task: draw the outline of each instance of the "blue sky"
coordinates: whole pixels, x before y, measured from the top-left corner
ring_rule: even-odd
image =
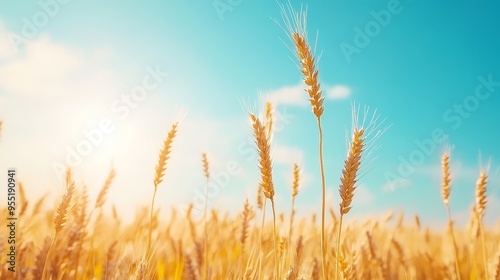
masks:
[[[159,204],[166,213],[170,207],[183,207],[196,199],[204,184],[200,153],[207,151],[215,181],[209,205],[236,213],[246,196],[254,201],[259,178],[247,108],[260,108],[267,99],[276,105],[277,125],[273,141],[274,170],[278,210],[289,211],[292,164],[299,161],[302,169],[302,189],[297,199],[298,207],[308,213],[319,212],[320,188],[316,123],[309,106],[295,55],[289,50],[292,46],[285,33],[273,19],[282,22],[279,7],[275,1],[149,1],[135,2],[59,1],[53,0],[27,3],[0,1],[0,119],[4,121],[0,142],[0,165],[4,168],[16,166],[32,200],[48,192],[53,203],[64,190],[54,166],[69,165],[67,157],[97,129],[102,130],[88,154],[73,162],[77,181],[88,186],[92,197],[96,196],[112,163],[118,174],[108,200],[124,213],[145,204],[152,194],[153,171],[159,148],[172,123],[182,119],[165,180],[158,195]],[[473,3],[457,2],[450,6],[442,2],[403,1],[369,1],[291,2],[296,9],[307,4],[309,38],[319,56],[320,78],[326,98],[323,120],[325,146],[324,151],[329,203],[337,210],[339,179],[346,150],[346,130],[350,130],[352,103],[370,106],[390,128],[374,142],[380,146],[367,161],[354,203],[353,216],[380,215],[392,209],[411,215],[418,213],[424,222],[437,225],[446,218],[440,195],[440,157],[446,144],[453,145],[451,207],[455,218],[462,223],[467,220],[480,167],[489,167],[489,221],[497,220],[500,209],[500,173],[497,122],[500,118],[500,60],[499,3],[492,1]],[[138,100],[125,101],[141,88],[148,88]],[[445,134],[446,142],[434,141],[433,134]]]

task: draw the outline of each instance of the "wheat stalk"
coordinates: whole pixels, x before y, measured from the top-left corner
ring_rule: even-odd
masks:
[[[340,216],[337,242],[336,271],[336,279],[338,275],[339,265],[339,256],[341,235],[343,216],[349,212],[351,208],[351,204],[355,189],[356,189],[357,177],[361,162],[361,156],[365,146],[363,137],[364,129],[355,127],[353,132],[352,139],[348,153],[347,158],[344,163],[344,168],[342,172],[341,181],[339,192],[341,198],[340,207]]]
[[[172,125],[172,127],[163,143],[162,149],[160,151],[158,162],[155,168],[154,187],[154,191],[151,204],[149,229],[147,246],[146,257],[149,260],[151,252],[151,244],[152,228],[153,220],[154,206],[155,198],[158,186],[163,180],[164,174],[166,167],[170,154],[173,141],[176,135],[178,122],[177,122]]]
[[[487,173],[485,171],[481,171],[478,179],[476,185],[476,199],[475,212],[481,234],[483,254],[484,272],[486,277],[484,278],[489,279],[488,274],[488,267],[486,253],[486,247],[484,233],[484,227],[482,221],[485,213],[485,209],[487,201],[486,196]]]
[[[204,257],[205,259],[204,264],[205,268],[203,273],[203,279],[207,279],[208,273],[208,242],[207,237],[208,239],[207,226],[207,220],[208,196],[208,186],[210,178],[209,165],[209,163],[208,158],[206,153],[202,153],[202,157],[203,171],[206,179],[205,194],[205,198],[204,215],[203,219],[204,219]]]
[[[494,278],[492,279],[500,279],[500,247],[497,255],[494,260],[495,262],[496,260],[496,264],[494,264]]]
[[[60,232],[66,224],[68,216],[71,210],[74,205],[73,200],[76,193],[76,189],[75,184],[72,178],[71,170],[68,168],[66,175],[66,189],[62,199],[57,208],[56,213],[54,219],[54,228],[55,232],[50,246],[47,253],[45,262],[42,274],[42,280],[47,279],[47,265],[51,259],[51,253],[55,242]]]
[[[240,241],[243,247],[245,246],[245,243],[248,237],[248,233],[249,225],[251,219],[253,215],[253,211],[252,208],[249,203],[248,199],[246,199],[244,204],[244,208],[241,214],[242,220],[242,230],[240,238]]]
[[[308,93],[312,111],[316,118],[319,136],[319,157],[321,178],[322,190],[321,217],[321,238],[320,242],[321,250],[321,267],[323,279],[326,279],[326,258],[325,220],[326,204],[326,185],[324,172],[323,155],[323,133],[321,123],[321,117],[324,111],[323,103],[324,99],[318,77],[319,73],[315,63],[315,58],[307,38],[307,11],[295,12],[290,3],[288,4],[288,13],[284,5],[280,5],[282,17],[287,28],[283,28],[293,43],[300,63],[303,80],[307,87],[305,90]]]
[[[314,60],[310,48],[305,39],[300,33],[294,33],[293,36],[301,63],[303,67],[302,72],[305,77],[304,82],[310,88],[306,89],[310,97],[309,101],[310,101],[314,115],[316,115],[319,134],[319,148],[320,168],[322,187],[321,227],[321,265],[323,278],[326,279],[326,262],[325,258],[326,250],[325,227],[326,192],[326,185],[324,173],[323,154],[323,135],[321,123],[321,116],[324,110],[322,93],[319,82],[317,80],[318,73],[315,69]]]
[[[267,135],[264,127],[259,119],[254,115],[250,114],[253,129],[258,152],[259,156],[259,163],[261,176],[261,180],[260,184],[262,187],[265,197],[269,199],[271,203],[273,214],[273,232],[274,250],[275,258],[276,274],[280,280],[281,278],[278,259],[278,255],[276,243],[276,220],[274,200],[274,185],[272,177],[272,162],[270,156],[270,143],[268,135]]]
[[[449,170],[450,152],[451,148],[447,147],[444,152],[441,160],[443,173],[442,189],[442,196],[443,202],[446,208],[449,228],[452,239],[454,252],[455,264],[455,272],[457,276],[457,279],[461,279],[460,273],[458,253],[455,236],[453,228],[453,222],[451,217],[451,213],[449,205],[450,188],[451,180],[450,172]]]
[[[295,214],[295,200],[298,193],[299,187],[299,174],[300,170],[298,164],[294,164],[293,169],[293,174],[292,195],[292,205],[290,219],[289,239],[290,245],[292,240],[293,226],[293,222]]]
[[[262,210],[262,216],[260,236],[259,251],[258,275],[258,278],[261,279],[262,271],[262,263],[263,253],[262,246],[264,235],[264,229],[266,209],[266,199],[262,196],[264,196],[264,190],[262,184],[259,184],[258,189],[257,198],[257,202],[258,208]],[[273,132],[273,107],[271,102],[266,102],[265,121],[265,130],[268,141],[271,141]]]
[[[109,190],[116,175],[116,172],[114,168],[112,167],[100,192],[96,200],[96,203],[94,208],[100,208],[104,205],[106,198],[106,196]]]

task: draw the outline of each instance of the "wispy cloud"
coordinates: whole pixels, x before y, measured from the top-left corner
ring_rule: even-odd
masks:
[[[4,26],[1,20],[0,21],[0,58],[7,58],[12,56],[15,55],[15,51],[11,44],[11,43],[8,36],[8,32]]]
[[[372,203],[375,199],[375,195],[364,185],[360,185],[356,187],[355,194],[355,203],[360,204],[365,204]]]
[[[329,87],[326,92],[329,99],[344,99],[348,98],[351,94],[351,88],[345,85],[334,85],[336,86]]]
[[[42,34],[37,40],[26,41],[26,49],[0,66],[0,88],[12,95],[31,97],[41,97],[90,95],[99,96],[110,93],[110,87],[116,87],[117,78],[114,73],[108,66],[113,51],[105,48],[92,51],[83,51],[72,46],[53,41],[47,34]],[[8,54],[8,50],[0,50],[0,56]],[[0,40],[4,37],[0,25]]]
[[[302,150],[290,146],[282,145],[277,145],[275,149],[273,151],[273,158],[276,164],[277,163],[282,164],[291,165],[295,163],[299,163],[303,161],[303,154]]]
[[[285,86],[278,89],[268,91],[264,93],[266,101],[269,101],[275,104],[291,105],[300,106],[306,106],[309,104],[308,100],[308,96],[305,90],[306,86],[302,82],[297,85],[289,86]],[[335,85],[331,86],[327,86],[323,88],[326,98],[331,99],[345,99],[349,97],[351,93],[351,88],[345,85]]]
[[[305,86],[301,83],[293,86],[285,86],[278,89],[272,90],[264,93],[266,101],[272,102],[277,105],[280,104],[287,105],[306,106],[308,103],[307,98],[307,94],[304,90]]]
[[[14,60],[3,65],[0,69],[0,86],[5,90],[11,93],[32,96],[48,96],[61,95],[65,94],[73,82],[75,71],[83,64],[83,57],[76,51],[70,48],[57,43],[52,42],[47,36],[42,36],[39,40],[27,42],[26,51],[22,58]]]

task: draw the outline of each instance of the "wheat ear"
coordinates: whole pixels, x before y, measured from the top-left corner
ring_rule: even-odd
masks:
[[[457,245],[453,228],[453,224],[451,216],[451,213],[449,205],[450,187],[451,180],[449,168],[450,154],[450,148],[446,148],[441,161],[443,173],[442,190],[442,196],[443,202],[446,208],[448,220],[448,224],[450,232],[452,239],[454,252],[455,264],[455,271],[458,280],[461,279],[459,266],[459,262]]]
[[[272,162],[270,156],[270,143],[268,135],[267,135],[264,127],[259,119],[254,115],[250,114],[253,129],[259,155],[259,162],[261,177],[261,181],[260,183],[264,192],[265,197],[270,200],[273,212],[273,232],[274,250],[275,258],[276,274],[280,280],[281,278],[278,259],[278,253],[276,243],[276,220],[274,200],[274,185],[272,177]]]
[[[242,220],[242,231],[240,237],[240,241],[243,248],[245,245],[246,241],[248,237],[248,233],[249,225],[251,219],[253,215],[253,211],[252,208],[249,203],[248,199],[246,199],[244,204],[244,208],[241,214]]]
[[[326,251],[325,228],[326,190],[326,185],[324,172],[323,155],[323,135],[321,123],[321,117],[324,111],[323,103],[324,99],[318,78],[318,71],[315,65],[315,59],[311,50],[311,48],[307,41],[306,32],[306,13],[303,13],[301,18],[295,20],[296,25],[295,30],[292,34],[292,38],[295,46],[300,63],[302,67],[301,71],[304,77],[304,82],[308,87],[304,90],[308,93],[312,111],[316,117],[319,135],[319,154],[320,168],[322,187],[321,229],[321,238],[320,242],[321,248],[321,262],[323,279],[326,279],[326,262],[325,257]]]
[[[100,192],[96,200],[96,203],[94,208],[100,208],[104,205],[106,198],[106,196],[109,190],[116,175],[116,172],[114,168],[112,167]]]
[[[486,247],[484,233],[484,227],[482,221],[485,213],[485,209],[487,201],[486,196],[487,173],[485,171],[481,171],[478,179],[476,185],[476,199],[475,212],[476,216],[479,226],[481,234],[484,267],[485,279],[489,279],[488,274],[488,266],[486,254]]]
[[[353,137],[347,157],[344,163],[344,167],[342,172],[341,183],[339,189],[339,193],[341,198],[340,207],[340,216],[338,233],[336,259],[336,278],[338,277],[339,265],[339,256],[341,235],[343,216],[349,212],[351,208],[351,204],[355,189],[356,189],[357,177],[361,162],[361,156],[365,146],[363,137],[364,129],[354,128],[352,137]]]
[[[75,184],[72,178],[71,170],[68,168],[66,175],[66,189],[62,199],[58,206],[54,219],[54,227],[55,233],[50,246],[48,250],[42,274],[42,279],[47,279],[47,264],[51,259],[51,254],[53,246],[56,240],[59,233],[63,228],[66,225],[68,216],[71,210],[74,205],[74,198],[76,193],[76,189]]]
[[[293,226],[293,222],[295,214],[295,200],[298,193],[299,187],[299,174],[300,170],[298,164],[294,164],[293,171],[293,178],[294,176],[292,187],[292,206],[290,219],[289,240],[289,244],[291,244],[292,240]]]
[[[265,126],[266,130],[266,134],[268,135],[269,139],[271,139],[273,127],[274,122],[273,121],[273,106],[271,102],[266,102],[266,113],[265,111],[266,118],[266,122]]]
[[[208,187],[210,176],[209,167],[209,163],[208,158],[206,153],[202,153],[202,158],[203,170],[206,180],[205,193],[205,197],[204,218],[204,236],[205,234],[204,241],[204,266],[205,266],[203,279],[207,279],[208,275],[208,242],[207,237],[208,239],[207,226],[207,217],[208,199]]]
[[[171,129],[163,143],[162,149],[160,151],[158,162],[155,168],[154,187],[154,191],[151,204],[149,229],[147,247],[146,258],[149,259],[151,252],[151,242],[152,230],[153,218],[154,206],[155,198],[158,186],[163,180],[164,174],[169,157],[170,157],[171,147],[177,131],[177,127],[178,123],[177,122],[172,125]]]
[[[266,200],[263,196],[264,191],[262,185],[263,184],[259,184],[257,198],[257,204],[260,209],[262,209],[262,216],[260,236],[259,251],[258,275],[258,279],[261,279],[262,271],[262,264],[263,252],[262,248],[264,229],[265,222],[266,206]],[[272,138],[273,128],[273,107],[271,102],[266,102],[266,112],[265,117],[266,115],[265,124],[267,137],[270,142]]]

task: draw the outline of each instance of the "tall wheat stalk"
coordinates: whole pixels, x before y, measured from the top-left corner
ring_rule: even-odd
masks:
[[[260,236],[259,251],[258,275],[258,278],[261,280],[263,251],[262,248],[264,229],[265,222],[266,206],[266,199],[263,199],[263,191],[262,184],[259,184],[257,198],[257,202],[258,206],[262,211],[262,216]],[[271,102],[266,102],[265,117],[266,117],[265,130],[268,139],[271,141],[273,132],[273,107]]]
[[[444,152],[442,158],[443,181],[442,184],[442,196],[443,202],[446,208],[448,220],[448,224],[450,232],[452,238],[454,254],[455,262],[455,268],[457,279],[461,280],[459,265],[459,261],[458,254],[457,245],[453,228],[453,224],[451,216],[451,213],[449,205],[450,187],[451,180],[450,175],[449,167],[450,155],[450,150],[448,147]]]
[[[258,152],[259,156],[259,163],[261,176],[261,180],[260,184],[263,190],[265,197],[269,199],[271,203],[273,214],[273,240],[274,244],[275,266],[275,279],[281,279],[278,257],[278,249],[276,243],[276,219],[274,199],[274,185],[272,175],[272,164],[270,156],[270,140],[266,132],[265,128],[262,124],[260,120],[254,115],[250,114],[253,129]]]
[[[176,121],[172,126],[164,142],[161,150],[159,156],[158,162],[155,168],[154,191],[151,203],[150,216],[149,229],[147,246],[146,257],[147,261],[151,256],[151,242],[153,223],[154,204],[158,186],[163,180],[164,174],[168,160],[170,157],[171,147],[177,131],[177,127],[178,123]]]
[[[319,158],[321,178],[322,197],[321,210],[321,236],[320,240],[321,252],[321,267],[323,279],[327,279],[326,275],[326,250],[325,227],[326,199],[326,185],[324,172],[323,153],[323,133],[321,123],[321,117],[324,111],[323,103],[324,99],[318,77],[318,71],[315,64],[315,58],[307,38],[307,10],[298,12],[295,11],[289,2],[288,9],[288,13],[284,5],[280,5],[282,17],[286,27],[285,31],[292,41],[300,64],[304,82],[307,87],[305,90],[308,94],[312,112],[316,118],[319,136]]]
[[[258,197],[258,201],[262,201],[262,212],[261,229],[260,233],[259,252],[259,258],[258,275],[258,279],[262,279],[261,275],[262,273],[262,264],[263,252],[262,247],[263,241],[264,235],[263,237],[264,231],[265,222],[266,206],[266,199],[262,199],[262,196],[264,191],[261,184],[260,184],[258,188],[258,193],[259,191]]]
[[[346,160],[345,160],[341,178],[341,183],[339,189],[339,193],[341,198],[340,207],[340,216],[338,234],[336,256],[336,266],[335,279],[338,279],[339,263],[339,259],[340,245],[343,216],[349,212],[351,208],[351,204],[358,178],[357,177],[361,162],[361,157],[365,146],[363,134],[364,134],[364,129],[355,127],[352,135],[352,139]]]
[[[476,185],[476,204],[474,209],[481,234],[482,247],[483,259],[485,275],[485,279],[489,279],[488,272],[488,266],[486,254],[486,249],[484,233],[484,228],[482,220],[483,220],[485,212],[485,207],[487,202],[486,195],[487,174],[485,171],[481,171]]]
[[[65,192],[61,201],[58,206],[54,219],[54,228],[55,232],[48,250],[42,273],[42,280],[47,279],[47,268],[48,264],[51,259],[52,255],[52,250],[59,233],[67,223],[68,216],[70,212],[74,205],[74,198],[76,193],[76,189],[75,184],[72,177],[71,171],[72,170],[68,169],[66,175],[66,187]]]
[[[206,153],[203,153],[202,156],[203,170],[206,180],[205,195],[204,218],[204,236],[205,234],[204,243],[204,275],[203,279],[207,279],[208,275],[208,242],[207,237],[208,239],[207,226],[207,219],[208,197],[208,186],[210,177],[209,166],[209,162]]]
[[[290,220],[289,235],[289,244],[291,244],[292,240],[293,227],[293,223],[295,214],[295,200],[298,193],[299,185],[299,172],[300,172],[298,164],[294,164],[293,171],[293,178],[294,176],[292,187],[292,203]]]

